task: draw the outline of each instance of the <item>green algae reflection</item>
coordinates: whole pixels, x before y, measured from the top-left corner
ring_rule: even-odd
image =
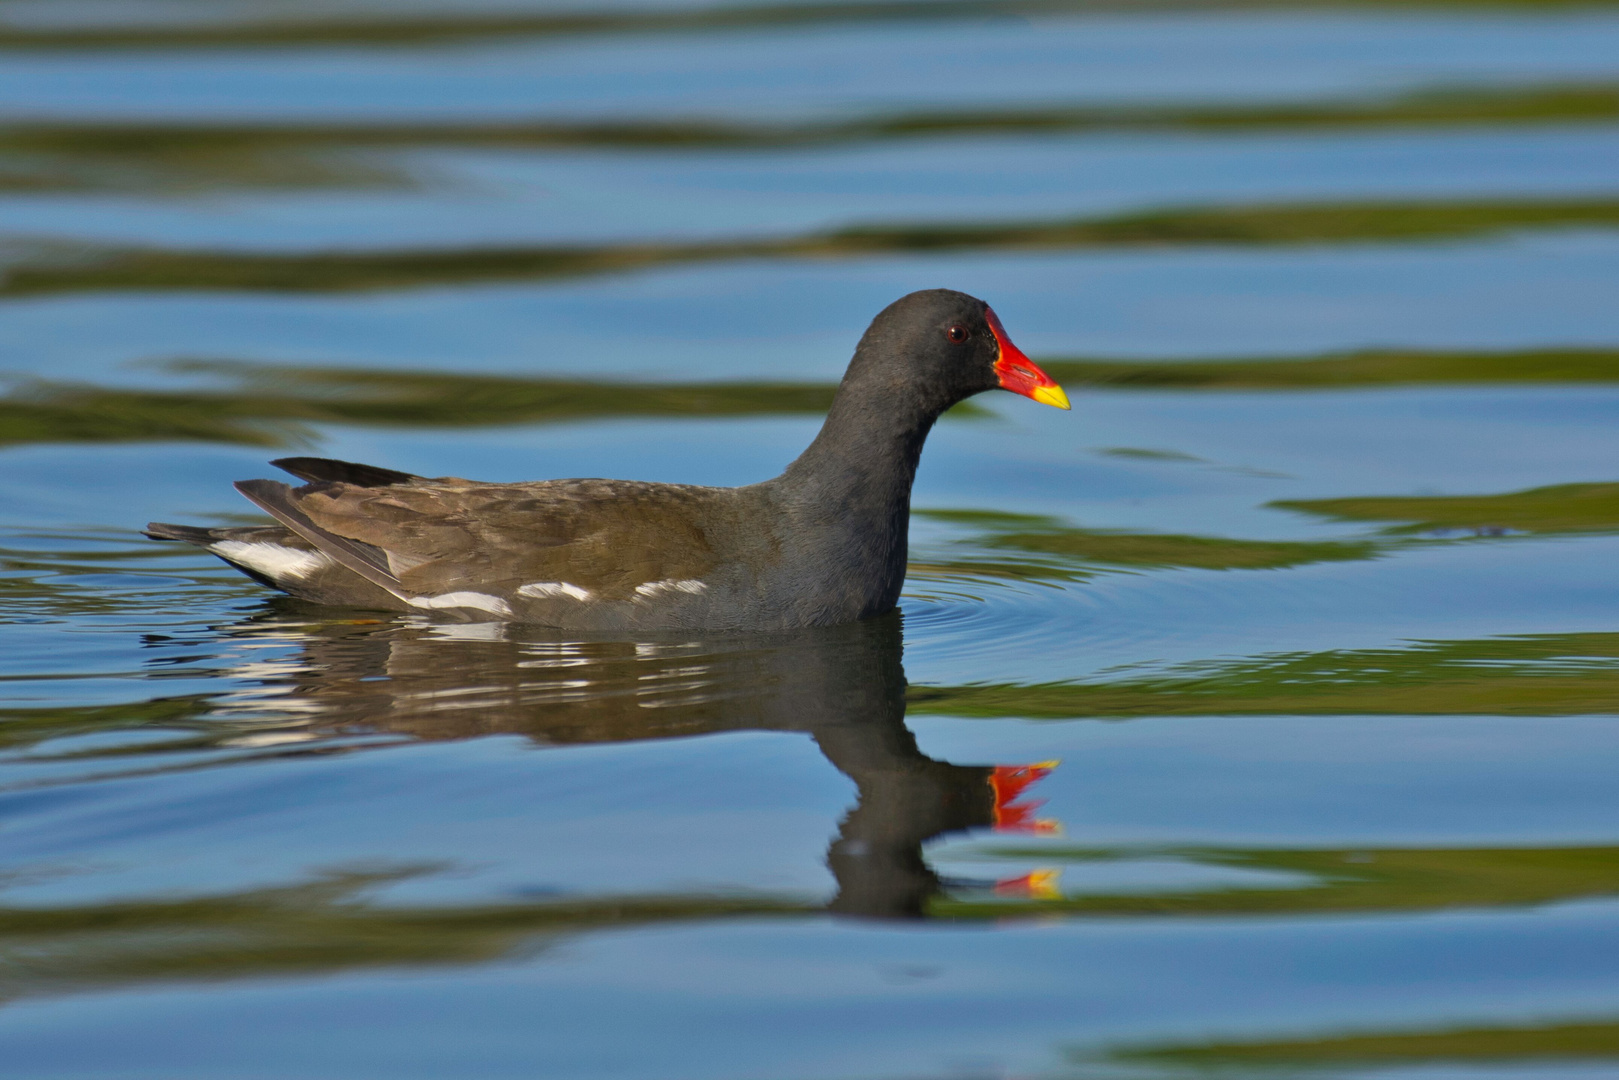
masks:
[[[804,911],[802,902],[765,897],[651,896],[568,898],[471,906],[397,907],[364,903],[364,892],[432,871],[429,867],[385,873],[340,873],[307,884],[188,899],[113,902],[53,908],[0,907],[0,950],[7,958],[0,970],[0,1000],[164,982],[326,974],[361,969],[477,964],[535,952],[562,934],[743,915],[760,916]]]
[[[654,383],[387,370],[189,361],[168,366],[176,374],[201,373],[231,381],[224,389],[125,389],[38,381],[16,385],[0,401],[0,445],[48,442],[203,441],[272,447],[311,441],[319,425],[358,425],[406,428],[454,428],[637,417],[703,417],[820,414],[830,405],[834,383],[748,382]],[[1184,390],[1326,390],[1361,386],[1619,383],[1619,351],[1564,349],[1509,352],[1378,351],[1315,356],[1214,360],[1163,360],[1041,359],[1042,366],[1071,389]],[[1285,507],[1310,510],[1314,504],[1289,504]],[[952,415],[971,414],[970,402]]]
[[[1384,201],[1175,207],[1110,215],[1024,222],[876,224],[794,236],[682,242],[642,242],[295,253],[93,247],[71,242],[35,244],[31,254],[17,254],[0,278],[0,296],[14,297],[89,291],[235,291],[325,293],[448,286],[507,281],[562,279],[722,261],[811,258],[824,259],[956,251],[1073,250],[1179,246],[1266,247],[1418,242],[1491,237],[1530,230],[1619,228],[1619,201],[1611,198],[1548,198],[1457,201]]]
[[[338,424],[416,428],[470,427],[636,417],[824,414],[836,389],[833,384],[773,383],[730,383],[642,384],[425,372],[248,365],[188,364],[176,368],[237,376],[240,386],[225,390],[142,390],[42,383],[25,384],[0,401],[0,443],[186,440],[272,447],[310,441],[314,424]]]
[[[1324,391],[1422,386],[1619,383],[1619,350],[1563,348],[1508,351],[1439,351],[1377,349],[1299,357],[1244,357],[1148,361],[1081,358],[1041,358],[1041,366],[1061,382],[1089,388],[1146,391]]]
[[[1058,845],[1018,846],[994,843],[981,849],[980,856],[1079,868],[1098,863],[1169,859],[1190,865],[1249,872],[1268,872],[1273,881],[1249,886],[1086,893],[1082,884],[1049,899],[1016,902],[1018,908],[1074,915],[1156,917],[1308,916],[1405,913],[1466,908],[1517,907],[1619,896],[1619,847],[1592,847],[1316,849],[1226,848],[1069,848]],[[1007,910],[1007,902],[938,897],[928,911],[938,917],[987,917]],[[1294,884],[1274,884],[1277,874],[1295,878]]]
[[[114,25],[50,25],[0,24],[0,50],[278,49],[341,46],[347,48],[408,48],[473,41],[587,35],[643,35],[897,22],[978,21],[1000,17],[1281,8],[1482,9],[1537,10],[1606,6],[1607,0],[867,0],[863,2],[744,4],[589,11],[427,13],[342,11],[311,19],[276,11],[270,18]]]
[[[1375,497],[1274,501],[1268,506],[1346,523],[1378,523],[1384,526],[1370,537],[1343,540],[1283,541],[1081,528],[1051,517],[983,511],[916,510],[915,515],[972,529],[963,538],[925,548],[912,563],[911,574],[924,579],[964,575],[1015,580],[1058,582],[1083,580],[1101,570],[1163,569],[1242,570],[1286,569],[1325,562],[1363,560],[1417,546],[1503,537],[1573,534],[1607,534],[1619,530],[1619,482],[1599,482],[1558,485],[1491,495]]]
[[[1289,568],[1324,561],[1358,560],[1374,556],[1378,546],[1370,541],[1275,541],[1078,528],[1049,517],[984,511],[917,510],[916,515],[975,528],[978,533],[945,549],[912,561],[910,574],[924,578],[959,575],[1050,581],[1081,581],[1099,569],[1163,569],[1248,570]]]
[[[1619,713],[1619,633],[1576,633],[1443,641],[1422,641],[1400,648],[1281,653],[1193,663],[1137,673],[1122,671],[1107,679],[1024,685],[911,686],[908,697],[914,713],[983,718],[1075,719],[1162,716],[1305,715],[1456,715],[1553,716]]]
[[[1103,1061],[1129,1067],[1128,1076],[1250,1076],[1347,1075],[1347,1070],[1377,1071],[1458,1066],[1497,1070],[1505,1066],[1619,1065],[1619,1020],[1603,1019],[1550,1023],[1508,1023],[1414,1030],[1365,1031],[1267,1040],[1235,1040],[1120,1047],[1100,1055],[1076,1050],[1072,1058],[1091,1066]]]
[[[177,981],[324,975],[353,970],[471,965],[531,955],[563,936],[602,930],[737,917],[801,917],[820,913],[821,905],[797,897],[701,895],[562,896],[471,905],[402,906],[373,902],[367,893],[441,868],[419,867],[387,872],[345,872],[307,883],[210,897],[125,901],[58,907],[0,906],[0,945],[8,960],[0,976],[0,1001]],[[1619,848],[1302,850],[1188,849],[1166,852],[1040,849],[1005,855],[1069,863],[1165,854],[1206,865],[1282,871],[1306,877],[1299,887],[1075,896],[1033,901],[963,899],[940,893],[926,911],[933,918],[965,920],[1029,917],[1306,917],[1351,914],[1403,914],[1459,908],[1515,907],[1619,895]],[[1219,1055],[1212,1048],[1149,1048],[1129,1052],[1142,1056]],[[1254,1047],[1246,1063],[1257,1064],[1267,1051]],[[1227,1057],[1243,1057],[1241,1047],[1221,1047]]]
[[[0,190],[151,190],[241,187],[413,186],[410,165],[381,155],[428,149],[543,150],[600,148],[648,153],[784,150],[924,138],[1019,134],[1057,135],[1095,131],[1189,131],[1210,134],[1255,132],[1619,123],[1619,85],[1599,82],[1517,87],[1463,86],[1427,88],[1391,96],[1272,104],[1068,105],[943,112],[903,112],[801,122],[669,119],[432,124],[369,123],[315,124],[14,123],[0,127]]]
[[[1554,485],[1517,492],[1489,495],[1363,497],[1311,500],[1284,500],[1269,504],[1275,507],[1300,511],[1338,521],[1389,523],[1384,531],[1391,535],[1460,532],[1486,535],[1508,532],[1540,534],[1611,532],[1619,527],[1619,483],[1600,482]]]

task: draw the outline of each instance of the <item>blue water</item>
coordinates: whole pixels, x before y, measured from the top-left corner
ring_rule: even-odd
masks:
[[[1454,121],[969,129],[756,143],[491,141],[488,124],[592,122],[784,125],[1038,109],[1349,108],[1444,89],[1466,96],[1619,85],[1619,15],[1607,7],[976,13],[546,34],[519,26],[398,43],[332,35],[342,21],[554,12],[540,6],[196,4],[0,5],[0,1077],[1143,1078],[1206,1076],[1592,1077],[1619,1074],[1619,577],[1619,231],[1598,221],[1272,243],[1021,244],[694,259],[601,274],[295,286],[77,280],[31,292],[10,275],[131,254],[254,256],[788,238],[865,226],[1047,222],[1161,210],[1619,200],[1619,113]],[[611,385],[834,383],[871,315],[906,291],[938,285],[983,295],[1037,361],[1160,364],[1259,358],[1311,372],[1362,349],[1461,357],[1461,375],[1225,384],[1070,383],[1071,414],[1000,394],[940,423],[922,461],[902,615],[861,629],[760,640],[573,641],[544,631],[314,608],[277,598],[205,555],[141,538],[145,521],[254,521],[230,486],[292,449],[423,473],[506,480],[593,475],[730,485],[774,476],[814,435],[819,417],[787,408],[705,413],[331,420],[311,371],[571,379]],[[303,27],[291,42],[184,40],[185,32],[279,21]],[[992,768],[1055,762],[1023,793],[996,797]],[[28,32],[133,29],[146,38],[29,43]],[[190,129],[230,137],[200,150],[164,150]],[[1498,353],[1525,353],[1511,381],[1484,373]],[[1578,379],[1533,351],[1580,350]],[[245,427],[203,428],[236,409]]]

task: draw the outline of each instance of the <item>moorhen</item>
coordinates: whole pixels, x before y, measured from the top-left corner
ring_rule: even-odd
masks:
[[[882,310],[862,337],[817,438],[779,477],[754,485],[724,488],[597,479],[571,479],[505,484],[423,476],[320,458],[286,458],[272,464],[308,482],[302,488],[266,479],[239,482],[236,489],[280,522],[274,526],[208,529],[152,522],[147,536],[196,543],[262,583],[316,603],[410,612],[438,612],[465,620],[505,620],[590,632],[674,629],[773,630],[847,622],[886,612],[896,605],[906,568],[910,492],[924,440],[937,418],[952,405],[985,390],[1000,388],[1067,410],[1063,390],[1012,344],[989,305],[963,293],[943,289],[911,293]]]

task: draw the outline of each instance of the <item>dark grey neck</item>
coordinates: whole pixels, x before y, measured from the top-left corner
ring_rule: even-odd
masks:
[[[925,439],[944,407],[917,400],[913,388],[874,378],[860,379],[851,373],[840,387],[821,430],[807,449],[790,464],[778,481],[785,491],[848,512],[863,508],[869,515],[903,502],[908,508],[909,495]]]
[[[836,594],[846,617],[863,617],[891,609],[897,601],[906,569],[911,490],[923,445],[942,408],[918,399],[915,388],[869,373],[863,379],[851,368],[816,439],[772,484],[794,524],[801,560],[798,570],[806,582],[821,582],[820,588]]]

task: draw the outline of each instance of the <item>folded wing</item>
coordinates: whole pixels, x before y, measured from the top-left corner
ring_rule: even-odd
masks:
[[[721,560],[711,535],[716,489],[603,480],[569,480],[507,485],[477,483],[450,478],[431,480],[378,470],[401,479],[381,486],[321,479],[299,488],[267,479],[238,482],[241,493],[327,557],[414,608],[474,606],[505,615],[518,599],[645,603],[659,592],[653,585],[702,581]],[[296,474],[344,471],[325,468],[324,459],[298,459]],[[341,462],[346,475],[366,475]]]

